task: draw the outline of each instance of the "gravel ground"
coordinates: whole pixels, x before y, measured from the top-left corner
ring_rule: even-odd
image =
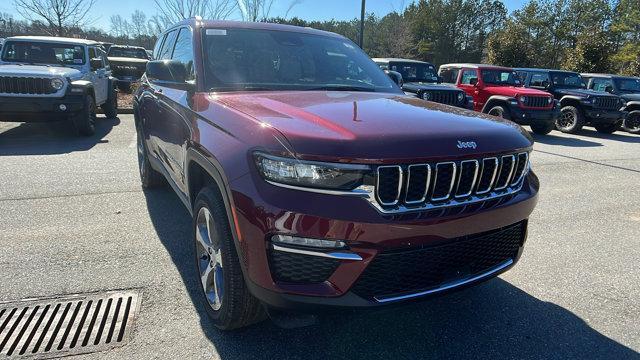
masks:
[[[555,132],[550,136],[538,137],[531,162],[542,183],[539,205],[530,219],[529,237],[522,260],[514,269],[483,285],[416,304],[371,312],[348,313],[323,317],[317,326],[287,331],[267,322],[233,333],[220,333],[210,324],[197,297],[198,283],[193,279],[189,238],[190,218],[175,195],[168,190],[141,191],[137,174],[134,128],[131,114],[115,119],[101,119],[95,137],[83,139],[70,136],[64,125],[0,123],[0,301],[64,294],[139,287],[143,292],[142,305],[131,342],[124,347],[81,357],[110,359],[189,358],[216,359],[437,358],[508,359],[640,359],[640,154],[640,137],[627,134],[601,135],[589,129],[574,137]]]

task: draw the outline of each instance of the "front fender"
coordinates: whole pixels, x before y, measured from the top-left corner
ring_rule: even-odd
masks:
[[[580,102],[586,98],[582,97],[581,97],[573,95],[565,95],[560,99],[560,103],[563,108],[567,102],[575,102],[582,103]]]
[[[509,108],[511,105],[511,101],[516,101],[516,99],[512,97],[501,95],[493,95],[487,100],[482,110],[483,113],[487,113],[491,108],[499,104],[505,103]]]
[[[640,101],[629,101],[631,102],[627,102],[627,104],[623,111],[627,111],[628,112],[633,111],[640,110]]]
[[[77,95],[85,95],[89,94],[93,96],[94,92],[93,84],[89,81],[85,80],[75,80],[70,82],[70,86],[68,91],[70,94]]]

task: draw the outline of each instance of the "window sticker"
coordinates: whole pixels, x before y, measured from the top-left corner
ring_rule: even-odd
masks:
[[[206,35],[217,36],[223,36],[227,35],[227,30],[223,29],[206,29]]]

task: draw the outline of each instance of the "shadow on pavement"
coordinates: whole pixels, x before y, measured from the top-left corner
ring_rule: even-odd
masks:
[[[605,139],[624,142],[627,143],[640,143],[640,136],[625,132],[620,130],[612,134],[607,134],[598,132],[592,128],[584,128],[577,134],[586,136],[597,139]]]
[[[290,330],[281,329],[266,321],[248,328],[226,333],[218,331],[208,319],[199,291],[199,284],[195,274],[190,233],[191,218],[177,196],[169,189],[145,191],[149,213],[160,240],[170,255],[184,282],[200,318],[203,331],[216,348],[221,359],[335,359],[378,358],[400,359],[515,358],[558,359],[577,358],[640,359],[640,354],[599,333],[574,314],[558,305],[540,300],[499,278],[479,286],[441,297],[433,298],[419,303],[373,311],[340,313],[323,317],[318,325],[306,328]]]
[[[49,155],[62,154],[79,151],[85,151],[90,149],[98,143],[105,143],[109,141],[103,138],[111,132],[112,128],[120,124],[120,118],[105,118],[99,115],[96,124],[96,132],[93,136],[87,137],[83,137],[75,134],[68,122],[32,123],[22,123],[16,126],[3,131],[4,126],[0,128],[0,156],[17,155]]]
[[[544,144],[553,145],[565,146],[572,147],[602,147],[603,144],[596,142],[581,139],[573,137],[563,137],[554,135],[554,131],[547,135],[540,135],[532,133],[531,134],[535,142]]]

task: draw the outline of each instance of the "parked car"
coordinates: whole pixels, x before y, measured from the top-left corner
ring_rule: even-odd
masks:
[[[522,125],[529,125],[534,133],[541,134],[547,134],[554,129],[556,119],[559,115],[559,110],[551,95],[544,91],[529,89],[523,87],[513,69],[491,65],[477,64],[446,64],[439,67],[439,74],[445,83],[454,84],[465,91],[468,95],[473,97],[474,106],[476,111],[510,120]]]
[[[152,50],[145,49],[145,51],[147,54],[149,60],[153,60],[154,59]]]
[[[114,44],[113,43],[107,42],[99,42],[100,46],[101,45],[105,52],[108,52],[110,47]]]
[[[402,77],[403,83],[401,87],[405,93],[413,95],[425,100],[469,109],[473,110],[473,97],[466,95],[463,91],[452,85],[447,84],[443,84],[440,78],[437,74],[435,66],[431,63],[407,59],[389,58],[376,58],[371,59],[384,70],[395,71],[399,73]]]
[[[139,81],[146,68],[146,64],[150,59],[145,49],[141,47],[121,45],[112,45],[109,49],[108,54],[108,58],[112,68],[113,75],[117,80],[117,85],[120,90],[125,91],[129,91],[132,83]]]
[[[265,307],[270,316],[282,319],[282,311],[318,311],[323,308],[374,307],[422,298],[488,280],[513,266],[522,252],[527,232],[527,220],[536,203],[539,183],[528,162],[533,140],[521,127],[502,119],[445,107],[405,95],[359,47],[343,36],[313,29],[278,24],[196,20],[190,19],[169,28],[159,39],[154,51],[160,60],[148,62],[141,85],[133,97],[141,181],[144,189],[169,183],[193,217],[192,240],[194,266],[200,277],[201,298],[215,325],[223,330],[241,327],[262,319]]]
[[[594,126],[599,133],[613,133],[618,129],[626,114],[622,109],[624,105],[623,99],[618,96],[586,89],[586,85],[580,74],[570,71],[529,68],[517,68],[516,71],[526,87],[548,91],[561,103],[561,115],[556,122],[556,129],[566,133],[576,133],[584,126]]]
[[[621,126],[628,132],[636,134],[640,134],[640,78],[617,75],[605,74],[582,74],[583,79],[587,82],[587,88],[597,91],[602,91],[617,95],[625,101],[626,105],[622,110],[628,113]]]
[[[89,40],[55,37],[29,36],[8,37],[2,50],[0,72],[0,121],[19,122],[45,122],[61,120],[69,120],[79,134],[88,136],[95,133],[96,107],[100,106],[108,117],[117,117],[117,100],[107,58],[99,43]]]

